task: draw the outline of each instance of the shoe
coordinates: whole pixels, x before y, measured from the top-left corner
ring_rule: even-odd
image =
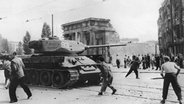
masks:
[[[165,104],[165,100],[163,100],[165,99],[161,100],[160,104],[161,102],[161,104]]]
[[[136,79],[140,79],[138,76]]]
[[[28,99],[33,95],[30,95],[26,98]]]
[[[116,93],[115,92],[118,90],[114,89],[112,93],[112,95]]]
[[[17,102],[17,100],[13,100],[8,103],[13,103]]]
[[[98,95],[103,95],[103,93],[101,92],[99,92]]]

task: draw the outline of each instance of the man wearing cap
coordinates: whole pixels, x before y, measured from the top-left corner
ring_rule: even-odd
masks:
[[[164,56],[164,64],[162,64],[161,69],[161,75],[164,79],[163,87],[163,91],[161,103],[163,104],[165,103],[165,99],[167,99],[167,97],[169,85],[171,83],[175,93],[176,94],[178,98],[179,104],[182,104],[181,99],[182,101],[181,88],[178,82],[177,77],[180,72],[180,68],[175,64],[177,63],[171,62],[170,63],[170,58],[168,56]],[[162,73],[165,72],[165,75]]]

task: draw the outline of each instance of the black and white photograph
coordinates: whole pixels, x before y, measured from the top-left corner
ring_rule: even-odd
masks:
[[[0,104],[7,104],[11,103],[16,104],[184,104],[183,95],[184,97],[184,0],[0,0],[0,91]]]

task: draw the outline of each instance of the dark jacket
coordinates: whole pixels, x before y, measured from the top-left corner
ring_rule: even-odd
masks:
[[[101,69],[101,74],[104,80],[105,79],[111,77],[112,77],[111,70],[110,71],[110,66],[109,66],[104,62],[102,62],[99,66],[100,71]]]
[[[131,67],[129,68],[134,69],[138,69],[140,64],[140,61],[138,60],[133,60],[131,63]]]

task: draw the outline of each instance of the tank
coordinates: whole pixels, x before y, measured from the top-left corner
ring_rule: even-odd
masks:
[[[106,45],[98,45],[88,46],[76,41],[62,40],[57,39],[59,38],[55,38],[51,37],[53,38],[30,41],[29,43],[29,47],[34,49],[34,55],[22,58],[25,65],[25,72],[27,79],[27,83],[33,85],[45,86],[49,86],[59,88],[65,88],[79,84],[94,84],[92,85],[101,83],[100,82],[100,71],[97,66],[97,63],[93,60],[88,57],[84,56],[80,56],[80,52],[81,53],[88,49],[93,48],[105,47],[122,46],[126,46],[126,44]]]

